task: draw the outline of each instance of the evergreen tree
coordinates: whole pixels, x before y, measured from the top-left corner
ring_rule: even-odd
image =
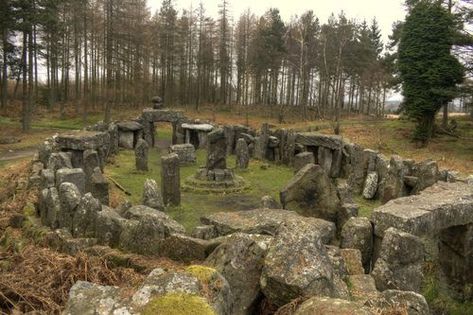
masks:
[[[431,3],[427,1],[419,1],[410,12],[403,27],[399,45],[399,65],[400,77],[403,83],[404,107],[407,114],[418,122],[414,135],[414,139],[425,145],[433,135],[435,116],[441,107],[455,97],[456,85],[463,81],[463,68],[457,59],[451,55],[452,40],[455,30],[455,24],[452,15],[438,3]]]

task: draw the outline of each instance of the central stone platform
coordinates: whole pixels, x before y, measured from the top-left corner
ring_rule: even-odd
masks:
[[[196,174],[186,179],[184,185],[184,190],[207,192],[225,193],[238,192],[243,190],[247,187],[243,178],[234,174],[233,170],[227,168],[226,161],[226,141],[224,131],[221,129],[217,129],[208,134],[207,153],[207,157],[206,166],[199,169]]]

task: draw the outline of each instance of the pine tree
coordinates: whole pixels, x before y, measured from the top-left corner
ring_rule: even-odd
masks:
[[[400,77],[403,83],[404,107],[407,114],[417,122],[414,139],[424,146],[433,135],[435,116],[441,107],[449,102],[455,97],[456,85],[463,81],[463,68],[457,59],[451,55],[452,39],[455,29],[455,25],[452,15],[438,3],[431,3],[427,1],[419,1],[410,12],[403,27],[399,47],[399,63]]]

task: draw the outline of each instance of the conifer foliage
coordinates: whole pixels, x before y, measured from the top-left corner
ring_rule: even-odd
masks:
[[[435,116],[441,107],[455,98],[457,85],[463,81],[464,70],[462,65],[451,53],[456,24],[452,16],[439,2],[419,1],[410,12],[403,27],[399,47],[399,64],[400,78],[403,84],[404,108],[407,114],[417,122],[417,127],[414,134],[414,139],[424,146],[432,136],[434,130]]]

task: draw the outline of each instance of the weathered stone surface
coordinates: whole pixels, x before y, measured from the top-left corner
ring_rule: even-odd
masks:
[[[236,159],[236,164],[237,168],[243,169],[247,169],[248,167],[250,158],[249,153],[248,146],[246,142],[243,138],[241,138],[237,140],[235,151]]]
[[[68,315],[91,315],[98,314],[109,315],[118,314],[120,309],[123,307],[118,300],[119,298],[119,289],[116,287],[104,286],[84,281],[77,281],[70,290],[68,300],[63,314]],[[130,314],[128,313],[120,313],[121,314]]]
[[[335,236],[335,226],[333,223],[320,219],[308,217],[303,217],[294,212],[285,210],[263,209],[258,209],[254,210],[233,212],[231,213],[223,212],[214,214],[200,218],[203,224],[214,226],[217,237],[239,232],[250,234],[276,235],[282,223],[289,222],[302,227],[307,226],[307,229],[319,232],[324,243],[330,243]]]
[[[172,145],[170,148],[170,153],[174,153],[178,155],[179,159],[181,165],[193,164],[196,163],[196,155],[194,146],[192,144],[188,143],[189,144],[182,144]]]
[[[58,216],[61,209],[60,207],[61,205],[57,188],[52,187],[42,190],[40,197],[40,211],[41,223],[54,229],[59,227]]]
[[[293,159],[293,163],[295,172],[297,172],[301,169],[308,164],[314,164],[315,162],[314,154],[311,152],[304,152],[297,154]]]
[[[135,121],[123,121],[118,123],[117,122],[117,126],[120,131],[137,131],[143,129],[143,126],[139,123]]]
[[[295,154],[296,140],[296,133],[292,130],[287,130],[282,139],[281,148],[281,160],[283,164],[291,166],[293,163]]]
[[[340,252],[341,257],[343,258],[346,269],[347,274],[350,275],[355,275],[364,274],[364,269],[363,269],[361,252],[357,249],[341,249]]]
[[[337,222],[336,222],[339,233],[340,232],[347,221],[354,217],[358,217],[359,207],[357,204],[353,203],[343,203],[341,206],[340,210],[338,211]]]
[[[260,282],[263,293],[274,305],[281,306],[298,297],[316,295],[320,296],[341,297],[346,297],[348,294],[346,286],[342,287],[343,281],[337,281],[337,277],[326,249],[322,244],[322,240],[320,232],[308,226],[304,227],[293,223],[284,222],[278,229],[278,233],[271,244],[265,259],[265,264],[263,268]]]
[[[180,224],[171,218],[166,214],[149,207],[141,205],[137,205],[127,209],[123,215],[127,219],[141,221],[152,221],[150,220],[158,221],[162,223],[165,235],[169,235],[174,233],[181,234],[185,234],[185,228]]]
[[[164,205],[161,194],[160,189],[159,189],[157,184],[155,180],[150,179],[146,179],[144,185],[142,199],[142,204],[149,207],[157,210],[162,211],[164,210]]]
[[[223,129],[217,129],[208,134],[208,148],[206,166],[207,170],[222,169],[226,169],[226,144],[225,135]]]
[[[215,242],[187,236],[182,234],[171,234],[159,242],[158,250],[152,254],[162,256],[178,261],[189,263],[195,261],[204,261],[214,249],[218,246],[219,242]]]
[[[90,150],[90,149],[83,152],[83,169],[85,174],[86,180],[86,192],[91,192],[92,187],[91,186],[91,182],[92,176],[96,167],[100,167],[100,159],[97,151],[95,150]]]
[[[93,238],[87,238],[73,237],[71,233],[64,229],[56,229],[46,234],[45,239],[47,246],[59,252],[67,254],[73,256],[77,255],[79,252],[83,252],[92,247],[97,245],[97,239]]]
[[[371,220],[374,224],[375,230],[375,234],[380,237],[383,237],[385,231],[390,227],[394,227],[400,230],[419,236],[432,236],[438,234],[438,232],[449,227],[473,223],[473,187],[461,182],[454,183],[438,182],[438,183],[424,190],[418,195],[400,198],[392,201],[374,210]]]
[[[118,214],[115,210],[110,208],[106,206],[102,206],[102,210],[97,213],[96,226],[96,237],[99,243],[105,245],[112,247],[117,247],[119,244],[121,234],[127,222],[127,221]]]
[[[145,140],[141,139],[139,139],[136,144],[135,151],[135,165],[137,170],[140,171],[148,171],[148,160],[149,148],[148,144]]]
[[[300,305],[294,313],[294,315],[313,315],[317,314],[346,315],[372,315],[373,313],[367,308],[357,303],[341,299],[332,298],[324,297],[312,297]]]
[[[229,155],[233,154],[234,150],[236,146],[236,141],[239,140],[235,138],[235,130],[234,126],[226,125],[224,127],[224,133],[226,141],[226,154]]]
[[[57,169],[55,177],[56,181],[56,186],[58,187],[63,183],[68,182],[73,184],[78,188],[80,193],[83,194],[85,193],[85,175],[83,170],[79,168],[69,169],[71,168],[62,168],[58,170]]]
[[[193,230],[191,234],[192,237],[207,240],[217,237],[217,234],[213,225],[203,225],[201,226],[196,226]]]
[[[323,147],[319,147],[317,153],[318,153],[317,164],[319,164],[327,175],[330,176],[330,174],[332,166],[332,150],[329,148]]]
[[[54,187],[56,183],[55,180],[55,173],[53,170],[49,169],[42,169],[40,173],[41,180],[40,187],[42,189]]]
[[[266,159],[269,140],[270,135],[270,131],[269,124],[265,123],[263,123],[261,127],[261,130],[259,136],[256,141],[255,144],[255,157],[260,160],[262,160]]]
[[[126,149],[132,149],[134,148],[134,144],[135,134],[133,131],[119,131],[119,146]]]
[[[137,308],[146,310],[146,306],[154,299],[159,299],[178,294],[187,297],[193,296],[200,297],[205,305],[211,306],[204,309],[208,312],[213,312],[217,315],[224,315],[229,314],[233,304],[233,295],[227,281],[215,270],[206,266],[193,265],[180,272],[171,271],[167,272],[161,269],[156,269],[152,271],[143,284],[133,296],[131,300],[133,305]],[[181,305],[177,302],[173,305],[177,314],[188,314],[194,312],[198,315],[203,309],[195,308],[202,305],[200,303],[194,307]],[[161,310],[151,309],[147,312],[161,314]],[[205,286],[206,290],[202,290]]]
[[[183,112],[181,111],[162,109],[155,109],[147,108],[143,110],[142,114],[142,118],[147,121],[152,122],[172,122],[185,121],[186,119]]]
[[[175,154],[169,154],[169,155],[161,157],[161,163],[162,167],[161,176],[161,186],[163,201],[165,205],[171,204],[176,206],[180,205],[181,198],[180,187],[180,178],[179,157]]]
[[[95,225],[98,212],[102,210],[102,207],[100,201],[94,198],[91,193],[88,193],[82,197],[76,210],[73,215],[73,222],[72,235],[75,237],[95,237],[96,226]]]
[[[47,167],[50,156],[53,152],[54,148],[54,144],[53,140],[47,140],[43,142],[43,143],[39,145],[38,152],[38,157],[39,161],[41,161],[45,167]]]
[[[362,197],[369,200],[372,199],[376,196],[376,194],[378,187],[378,174],[375,172],[369,172],[366,178],[364,187]]]
[[[412,194],[418,193],[428,187],[434,185],[437,181],[439,175],[439,171],[437,162],[429,160],[418,163],[414,167],[414,174],[418,179],[415,186],[413,187]]]
[[[385,233],[381,246],[380,254],[375,264],[371,274],[375,280],[378,290],[382,291],[390,289],[394,289],[419,292],[420,291],[423,278],[422,269],[422,265],[424,258],[424,248],[420,239],[408,233],[402,232],[393,228],[389,228]]]
[[[64,228],[71,232],[73,227],[73,217],[77,207],[80,201],[81,194],[77,187],[73,183],[65,182],[59,185],[58,192],[60,203],[60,210],[57,215],[59,227]]]
[[[103,132],[91,131],[82,131],[72,131],[58,135],[56,138],[57,145],[60,150],[71,150],[84,151],[88,149],[96,150],[101,147],[105,146],[109,140],[109,135]]]
[[[424,297],[420,294],[413,292],[409,291],[395,290],[386,290],[380,294],[379,299],[374,299],[369,302],[372,306],[383,309],[391,309],[394,304],[400,309],[405,309],[408,315],[427,315],[431,314],[429,307]]]
[[[357,249],[361,252],[363,265],[366,271],[370,270],[372,251],[373,253],[373,228],[370,221],[366,218],[362,217],[351,217],[343,226],[341,234],[341,244],[340,244],[342,248],[350,248]]]
[[[398,198],[407,195],[405,184],[404,186],[404,177],[409,174],[409,170],[402,159],[398,156],[392,156],[390,161],[389,166],[388,172],[384,181],[382,194],[380,195],[382,202],[387,202],[392,199]]]
[[[119,136],[118,127],[114,122],[110,123],[107,129],[110,137],[110,154],[117,154],[119,149]]]
[[[261,208],[270,209],[280,209],[282,208],[278,202],[271,196],[267,195],[262,197],[261,200],[260,204]]]
[[[312,164],[308,164],[299,171],[280,193],[281,203],[285,209],[298,210],[307,215],[325,219],[334,222],[337,220],[337,213],[340,207],[340,202],[336,188],[323,170],[319,165]]]
[[[60,152],[56,153],[52,153],[49,157],[47,167],[47,169],[50,169],[55,172],[59,169],[64,168],[72,168],[71,155],[65,152]]]
[[[304,132],[302,133],[297,133],[296,142],[305,146],[309,146],[324,147],[333,150],[341,149],[343,144],[342,137],[338,136],[324,135],[314,132]]]
[[[260,278],[264,260],[270,242],[272,238],[268,236],[254,234],[252,235],[239,233],[235,233],[218,246],[206,260],[205,264],[211,266],[221,273],[229,283],[231,289],[235,298],[234,304],[231,313],[236,315],[251,314],[255,311],[256,303],[260,297],[261,293],[260,286]]]
[[[345,144],[344,149],[347,155],[345,162],[344,168],[344,172],[348,178],[348,182],[354,194],[361,194],[362,191],[367,170],[366,160],[364,158],[364,149],[360,146],[356,144]]]
[[[376,195],[376,199],[381,199],[382,195],[384,191],[385,180],[388,174],[389,169],[388,168],[389,164],[389,160],[386,156],[382,154],[378,154],[376,158],[376,172],[378,175],[378,189]]]
[[[354,301],[358,301],[362,303],[368,302],[373,300],[378,297],[379,292],[377,291],[375,282],[372,276],[368,274],[358,274],[356,275],[350,275],[348,278],[350,285],[349,287],[351,296]]]
[[[471,271],[471,266],[473,266],[473,224],[467,224],[469,225],[456,226],[440,231],[438,246],[438,262],[450,288],[461,294],[464,298],[468,299],[472,295],[469,291],[469,284],[473,283],[473,274]]]
[[[94,170],[90,179],[90,191],[94,197],[98,199],[103,205],[108,205],[109,203],[109,184],[106,178],[99,167],[96,167]]]

